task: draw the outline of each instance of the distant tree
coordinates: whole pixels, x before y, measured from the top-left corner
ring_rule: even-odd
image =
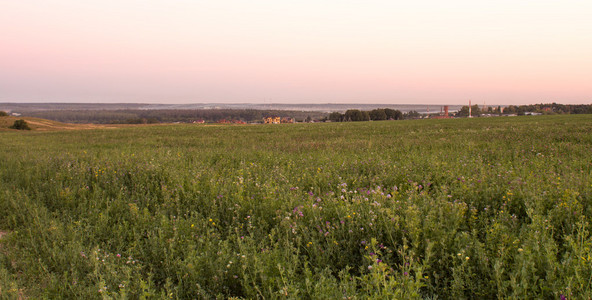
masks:
[[[385,109],[384,109],[387,119],[398,120],[399,120],[403,119],[403,115],[401,111],[387,108]]]
[[[456,114],[457,117],[468,117],[469,115],[469,107],[467,106],[463,106]],[[481,110],[478,105],[472,105],[471,108],[471,116],[474,117],[479,117],[481,114]]]
[[[368,112],[366,111],[362,111],[355,109],[351,109],[353,110],[348,110],[345,112],[344,119],[347,121],[368,121],[370,120],[370,116]]]
[[[387,119],[387,115],[386,114],[385,109],[375,109],[369,112],[369,116],[371,120],[385,120]]]
[[[344,117],[345,121],[361,121],[362,117],[362,114],[360,110],[354,109],[350,109],[345,112]]]
[[[481,116],[481,112],[482,114],[480,107],[478,105],[475,105],[471,106],[471,114],[473,117],[477,117]]]
[[[14,129],[21,130],[31,130],[31,129],[28,125],[28,123],[23,119],[19,119],[21,120],[16,120],[13,125],[8,128]]]
[[[344,115],[338,112],[333,112],[329,114],[328,119],[333,122],[339,122],[343,121],[343,119]]]
[[[362,111],[362,120],[360,121],[370,121],[370,116],[368,111]]]
[[[518,107],[513,105],[511,105],[507,106],[504,110],[504,113],[509,114],[513,114],[517,113]]]
[[[420,117],[421,116],[420,113],[414,110],[411,110],[403,115],[404,118],[407,119],[416,119]]]
[[[8,116],[8,113],[4,111],[0,111],[0,117],[3,117]]]
[[[312,122],[312,117],[309,115],[308,115],[305,120],[306,123],[308,123]]]

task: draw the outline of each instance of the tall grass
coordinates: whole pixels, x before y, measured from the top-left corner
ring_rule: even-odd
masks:
[[[210,127],[186,125],[139,127],[91,131],[0,133],[0,230],[9,232],[0,243],[0,291],[1,295],[57,298],[387,298],[592,298],[591,234],[590,230],[592,179],[592,116],[552,116],[480,119]]]

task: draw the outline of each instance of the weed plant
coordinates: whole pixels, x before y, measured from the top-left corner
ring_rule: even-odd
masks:
[[[0,242],[0,295],[10,297],[92,299],[214,298],[395,299],[410,298],[447,299],[451,298],[588,299],[592,297],[592,243],[590,221],[592,214],[592,116],[511,117],[471,119],[234,126],[171,125],[100,130],[49,132],[0,132],[0,231],[8,232]]]

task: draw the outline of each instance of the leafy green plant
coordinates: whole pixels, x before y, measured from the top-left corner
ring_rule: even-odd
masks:
[[[31,130],[31,129],[28,124],[24,119],[18,119],[20,120],[15,120],[14,124],[8,128],[14,129],[21,130]]]

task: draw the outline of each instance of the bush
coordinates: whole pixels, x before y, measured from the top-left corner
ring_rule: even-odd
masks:
[[[23,119],[19,119],[21,120],[16,120],[12,126],[10,127],[11,129],[24,130],[31,130],[31,129],[28,125],[28,123]]]
[[[8,113],[4,111],[0,111],[0,117],[3,117],[8,116]]]

